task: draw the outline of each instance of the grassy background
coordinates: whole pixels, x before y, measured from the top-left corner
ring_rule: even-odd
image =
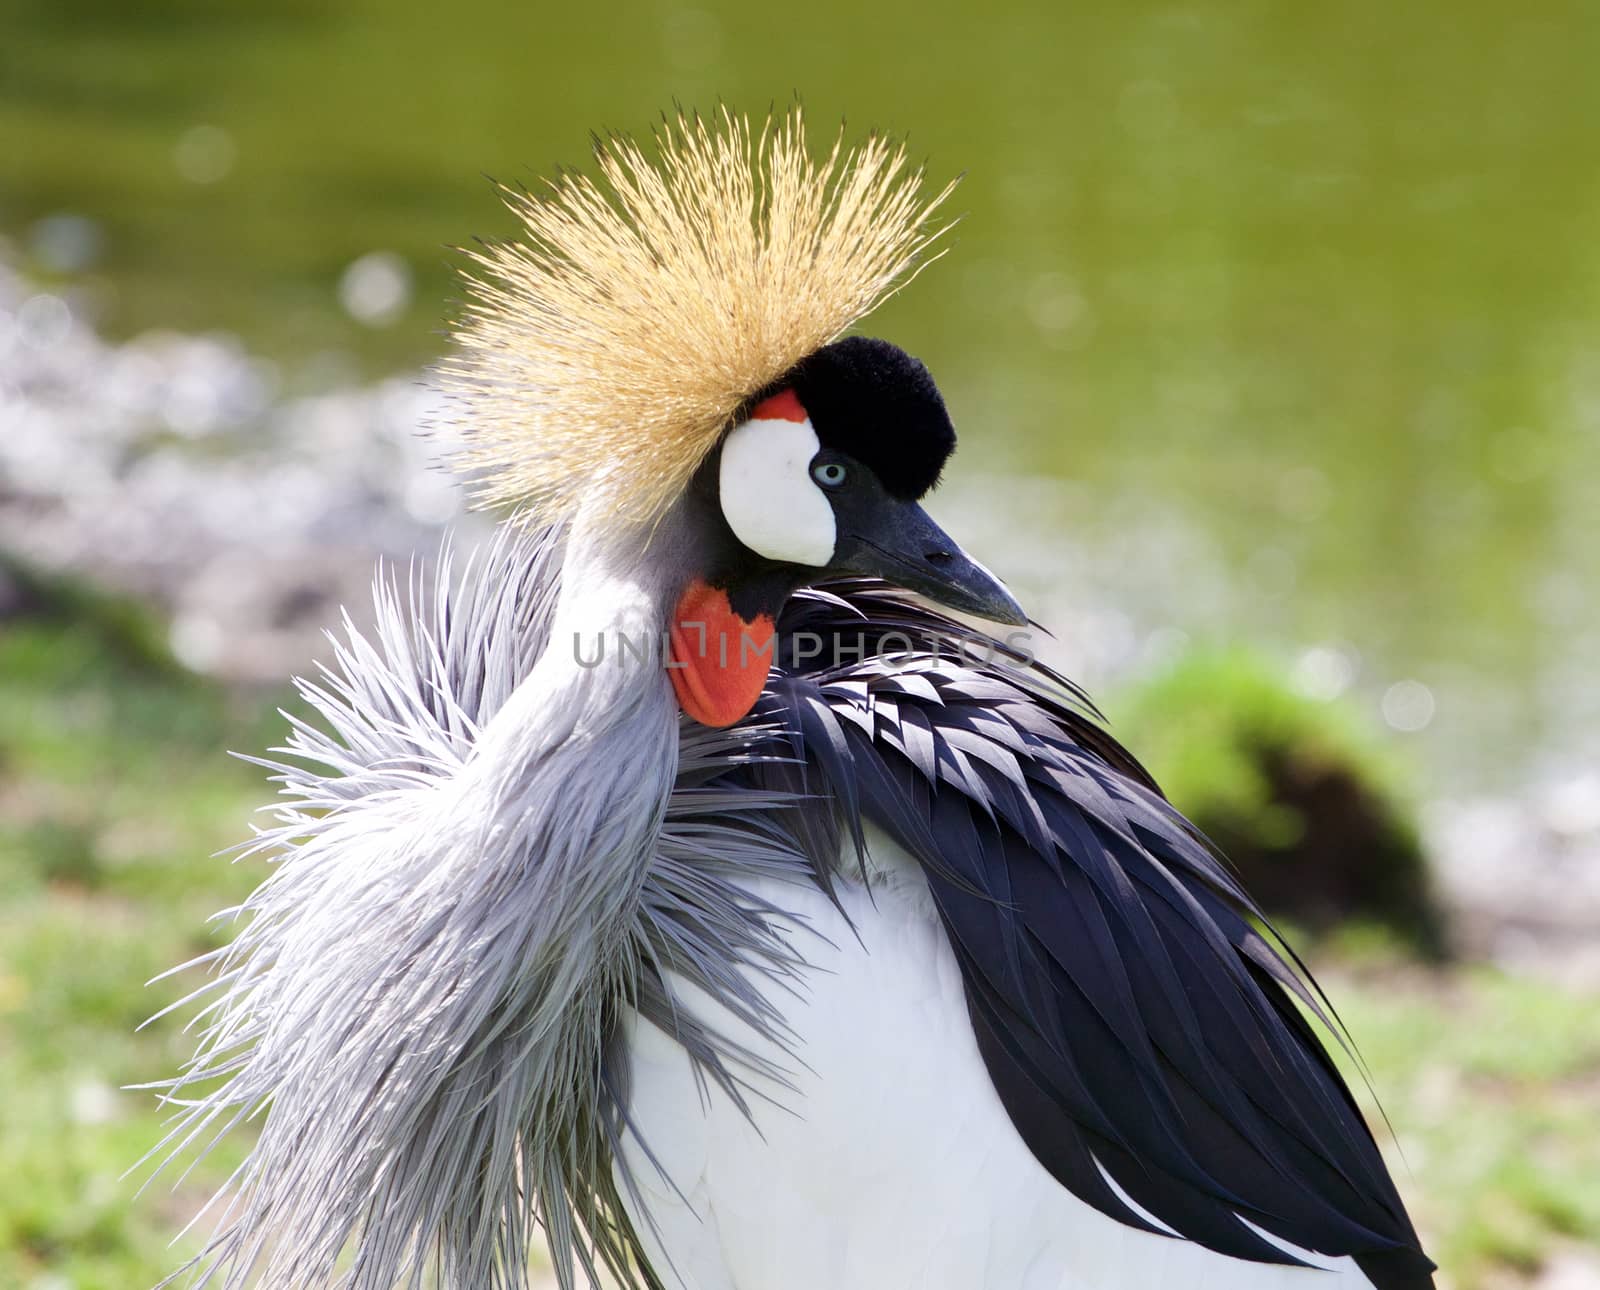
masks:
[[[159,1137],[151,1095],[122,1092],[124,1085],[170,1076],[188,1048],[174,1025],[136,1035],[139,1023],[185,988],[181,978],[147,990],[145,981],[217,943],[207,929],[210,915],[244,895],[260,878],[210,855],[240,839],[243,823],[262,796],[259,778],[220,755],[225,746],[258,746],[265,728],[253,703],[240,712],[222,694],[124,646],[92,620],[66,623],[45,620],[6,624],[0,647],[0,889],[0,1088],[0,1285],[124,1289],[154,1283],[174,1262],[165,1245],[243,1149],[234,1142],[205,1165],[176,1196],[157,1190],[136,1204],[122,1175]]]

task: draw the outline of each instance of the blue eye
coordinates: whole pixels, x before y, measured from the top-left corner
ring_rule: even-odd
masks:
[[[818,484],[826,488],[838,488],[846,482],[848,472],[844,465],[835,461],[816,462],[811,471],[812,477]]]

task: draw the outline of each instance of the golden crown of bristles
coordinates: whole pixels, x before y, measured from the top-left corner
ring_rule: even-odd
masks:
[[[909,166],[904,146],[876,135],[847,151],[842,131],[824,160],[811,159],[800,111],[796,109],[758,129],[726,109],[711,121],[680,114],[657,131],[654,163],[631,138],[615,136],[595,144],[601,181],[566,173],[534,194],[502,190],[523,225],[524,239],[477,251],[455,357],[444,368],[445,384],[461,400],[466,441],[457,462],[473,476],[479,503],[517,506],[539,521],[571,517],[586,499],[646,521],[658,516],[681,491],[742,404],[844,331],[911,278],[944,227],[930,221],[955,184],[924,197],[922,170]]]

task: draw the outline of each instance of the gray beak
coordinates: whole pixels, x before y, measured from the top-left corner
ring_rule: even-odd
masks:
[[[1020,605],[995,576],[971,558],[914,502],[898,501],[873,507],[865,514],[852,517],[855,522],[842,529],[832,568],[874,576],[921,595],[948,608],[1003,624],[1026,625],[1029,620]]]

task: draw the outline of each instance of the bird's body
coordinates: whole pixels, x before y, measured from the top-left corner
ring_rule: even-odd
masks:
[[[638,1131],[624,1138],[623,1161],[640,1186],[629,1212],[664,1283],[692,1290],[972,1290],[976,1287],[1033,1290],[1368,1290],[1371,1284],[1350,1259],[1315,1259],[1313,1269],[1238,1261],[1189,1242],[1138,1230],[1105,1216],[1062,1187],[1028,1150],[996,1094],[973,1037],[960,971],[917,863],[878,830],[868,830],[871,886],[848,874],[855,857],[842,852],[837,907],[813,883],[766,879],[745,884],[751,899],[785,909],[793,918],[792,940],[809,967],[785,989],[781,1004],[795,1056],[737,1023],[702,993],[684,988],[685,1006],[787,1067],[787,1079],[756,1077],[751,1115],[698,1074],[684,1049],[655,1024],[631,1013],[621,1028],[629,1123]]]
[[[718,131],[688,120],[663,137],[659,171],[624,141],[601,147],[611,197],[578,178],[518,201],[530,244],[486,252],[456,375],[484,491],[531,506],[460,580],[405,598],[381,586],[374,634],[352,634],[325,677],[301,687],[327,728],[300,723],[276,769],[289,800],[253,847],[276,857],[234,944],[218,952],[199,1054],[172,1086],[179,1147],[263,1119],[202,1262],[228,1286],[413,1288],[432,1265],[444,1290],[520,1290],[540,1227],[565,1288],[608,1271],[631,1290],[1356,1290],[1428,1290],[1432,1274],[1379,1151],[1308,1015],[1328,1023],[1320,995],[1220,859],[1104,730],[1081,692],[1019,648],[907,597],[1021,627],[1021,606],[919,507],[953,451],[956,432],[928,369],[893,344],[839,334],[916,265],[932,207],[882,140],[813,166],[795,117],[755,139],[730,116]]]

